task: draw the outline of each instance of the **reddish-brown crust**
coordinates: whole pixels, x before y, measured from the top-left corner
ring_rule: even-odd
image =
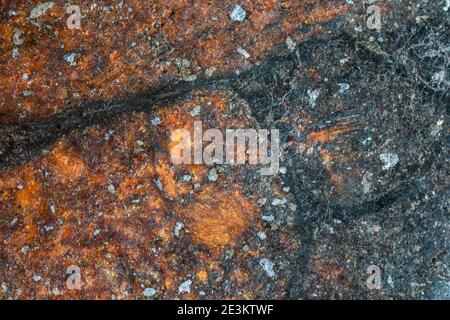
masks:
[[[294,1],[278,1],[272,0],[242,1],[242,6],[246,9],[247,19],[242,22],[234,22],[228,17],[236,2],[227,0],[201,1],[184,0],[144,1],[132,1],[112,3],[108,1],[82,1],[78,3],[82,13],[81,29],[68,29],[66,22],[70,15],[59,1],[38,18],[29,19],[30,11],[38,4],[29,2],[13,2],[8,7],[16,13],[0,22],[0,91],[6,93],[0,96],[0,119],[2,123],[23,121],[32,117],[48,117],[81,100],[115,99],[144,90],[171,79],[190,79],[204,76],[214,69],[216,75],[227,71],[240,70],[268,55],[278,45],[283,44],[288,36],[301,42],[323,23],[345,13],[348,9],[344,1],[317,0]],[[75,66],[64,60],[64,55],[76,53]],[[251,55],[248,60],[236,51],[240,46]],[[14,44],[13,39],[15,32],[20,33],[23,44]],[[13,49],[18,50],[19,56],[12,59]],[[306,26],[312,26],[312,31],[301,31]]]

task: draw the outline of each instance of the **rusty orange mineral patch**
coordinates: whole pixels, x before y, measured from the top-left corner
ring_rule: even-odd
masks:
[[[195,241],[203,244],[212,249],[216,250],[228,245],[233,245],[240,236],[255,222],[255,218],[258,214],[257,208],[253,202],[237,190],[221,190],[214,186],[207,186],[204,190],[197,194],[195,202],[183,209],[183,214],[189,222],[189,226],[192,231],[192,236]]]
[[[253,124],[250,115],[242,116],[248,110],[243,102],[227,92],[209,93],[200,90],[181,103],[159,108],[152,117],[142,113],[133,113],[119,117],[109,124],[94,125],[82,130],[76,130],[62,137],[45,152],[25,166],[0,173],[0,207],[1,217],[0,241],[5,244],[2,248],[2,254],[19,263],[21,268],[6,270],[0,281],[9,278],[8,285],[16,297],[57,298],[142,298],[142,285],[158,288],[158,297],[175,297],[180,295],[179,286],[188,278],[194,276],[192,286],[207,286],[211,276],[225,273],[221,258],[225,250],[240,247],[262,227],[258,219],[260,211],[252,189],[245,186],[242,180],[252,169],[237,173],[237,168],[232,168],[215,182],[208,181],[208,167],[197,165],[174,166],[170,160],[170,130],[180,127],[190,129],[194,121],[201,120],[206,128],[247,127]],[[250,271],[247,259],[256,257],[260,249],[254,249],[248,253],[236,256],[235,262],[241,271],[230,276],[233,285],[245,288]],[[65,270],[73,264],[81,268],[83,285],[80,291],[67,289]],[[227,105],[234,100],[234,114],[227,114]],[[188,298],[198,298],[197,292],[183,295]],[[241,295],[249,297],[253,294],[244,290]],[[155,116],[161,117],[158,123],[153,121]]]
[[[67,147],[66,143],[61,141],[55,147],[53,151],[50,159],[52,171],[63,181],[71,180],[75,180],[79,179],[82,175],[85,168],[83,161],[79,153],[73,148]]]

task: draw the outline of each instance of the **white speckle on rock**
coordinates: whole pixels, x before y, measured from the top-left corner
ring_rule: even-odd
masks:
[[[244,49],[241,47],[240,46],[237,50],[237,52],[243,56],[244,56],[245,59],[249,59],[250,58],[250,54]]]
[[[185,226],[183,222],[177,222],[174,229],[174,233],[176,237],[179,237],[180,236],[180,232],[184,227]]]
[[[439,84],[445,80],[445,72],[444,70],[440,70],[442,71],[435,72],[432,77],[432,80]]]
[[[262,219],[267,222],[273,222],[275,220],[273,215],[264,215],[266,216],[262,216]]]
[[[316,106],[316,101],[320,94],[320,90],[316,89],[312,90],[313,89],[308,89],[307,92],[309,98],[309,102],[312,108]]]
[[[339,92],[342,94],[348,91],[350,87],[351,86],[345,83],[341,83],[337,85],[339,85]]]
[[[395,287],[394,282],[391,276],[392,275],[389,275],[387,281],[387,282],[391,288],[394,288]]]
[[[258,204],[261,206],[265,205],[267,202],[267,198],[261,198],[258,200]]]
[[[362,179],[362,181],[361,183],[363,187],[363,191],[366,195],[367,194],[372,190],[372,178],[373,174],[370,172],[366,172],[368,173],[365,173]]]
[[[100,234],[101,230],[102,229],[98,229],[94,230],[94,234],[93,232],[94,237]]]
[[[212,77],[217,70],[217,68],[215,67],[211,67],[205,70],[205,74],[209,77]]]
[[[14,217],[16,218],[13,218],[12,222],[11,220],[11,226],[13,226],[17,223],[18,219],[19,218]]]
[[[379,157],[382,162],[383,162],[383,166],[382,169],[384,170],[388,170],[395,166],[399,161],[399,158],[397,154],[393,153],[383,153],[382,155],[381,153]]]
[[[21,252],[25,255],[27,255],[28,251],[29,251],[29,247],[30,246],[26,245],[21,248]]]
[[[355,27],[354,30],[359,33],[361,33],[363,30],[363,28],[359,25]]]
[[[43,15],[48,10],[54,7],[55,3],[53,2],[44,2],[46,3],[41,3],[34,7],[30,13],[29,18],[31,19],[35,19]]]
[[[51,213],[54,214],[56,213],[56,206],[53,204],[51,204],[50,207]]]
[[[448,10],[450,7],[450,0],[446,0],[445,5],[443,8],[444,11],[448,11]]]
[[[55,287],[55,288],[52,289],[52,291],[53,295],[57,296],[61,294],[60,290],[59,289]]]
[[[190,113],[192,117],[200,115],[202,108],[200,105],[198,105],[194,107]]]
[[[182,283],[179,287],[179,293],[190,293],[191,291],[191,287],[192,281],[190,280],[186,280],[186,281]]]
[[[191,64],[189,60],[185,58],[184,57],[181,61],[181,67],[184,68],[189,68]]]
[[[160,117],[155,117],[155,118],[151,120],[152,125],[157,126],[155,125],[159,125],[161,124],[161,120]]]
[[[275,206],[283,205],[287,203],[287,200],[285,198],[281,199],[277,198],[272,201],[272,205]]]
[[[191,82],[197,80],[197,76],[195,75],[187,75],[189,76],[185,76],[183,79],[184,81]]]
[[[274,265],[273,262],[268,259],[264,258],[262,258],[259,262],[260,266],[261,266],[268,276],[272,278],[275,277],[275,273],[273,269]]]
[[[212,182],[214,182],[218,180],[218,175],[216,169],[211,169],[208,174],[208,180]]]
[[[266,233],[262,231],[259,231],[257,234],[258,236],[261,240],[265,240],[267,237]]]
[[[246,16],[246,12],[240,5],[236,5],[230,15],[230,19],[234,21],[238,21],[241,22],[245,20]]]
[[[19,50],[18,48],[14,48],[12,51],[12,54],[11,55],[13,59],[18,59],[20,56]]]
[[[27,97],[31,95],[32,95],[33,92],[32,91],[27,89],[28,90],[23,91],[22,95],[25,97]]]
[[[113,195],[114,195],[116,191],[114,185],[110,184],[109,184],[107,188],[109,193]]]
[[[70,64],[70,66],[74,67],[78,65],[77,64],[76,60],[77,54],[75,53],[67,53],[69,54],[65,54],[64,57],[63,57],[66,62]]]
[[[37,282],[41,280],[43,278],[39,275],[33,275],[32,280],[33,278],[33,281]]]
[[[294,203],[289,203],[288,206],[291,211],[294,212],[297,210],[297,205]]]
[[[433,136],[437,136],[442,130],[443,129],[442,124],[443,126],[444,122],[442,119],[439,119],[436,123],[431,129],[430,135],[431,134]]]
[[[339,60],[340,64],[344,64],[350,60],[350,57],[346,57],[344,58],[343,58]]]
[[[367,226],[367,231],[372,234],[376,234],[376,233],[380,232],[381,228],[382,229],[380,225],[376,224],[370,224],[368,225]]]
[[[287,46],[289,51],[292,52],[296,49],[296,43],[289,35],[286,39],[286,44]]]
[[[154,179],[154,181],[158,189],[158,190],[162,192],[163,190],[163,186],[160,180],[158,179]]]
[[[155,295],[156,294],[156,290],[153,288],[145,288],[144,292],[143,293],[145,297],[151,297]]]

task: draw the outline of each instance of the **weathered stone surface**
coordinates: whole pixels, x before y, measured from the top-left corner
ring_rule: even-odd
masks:
[[[65,24],[68,15],[58,2],[32,21],[28,15],[37,4],[11,2],[2,6],[0,62],[0,121],[0,298],[77,298],[161,299],[262,298],[267,299],[382,298],[449,299],[450,286],[449,259],[449,160],[448,137],[449,75],[448,12],[443,1],[376,1],[382,13],[381,31],[370,31],[365,26],[366,5],[342,1],[241,1],[247,17],[241,22],[229,18],[236,4],[232,1],[173,1],[81,2],[82,30],[68,30]],[[172,130],[183,128],[191,131],[195,120],[203,121],[204,128],[279,128],[281,135],[281,169],[277,176],[262,177],[253,165],[173,165],[170,160]],[[381,268],[381,288],[369,291],[367,268],[373,264]],[[74,291],[67,285],[69,265],[80,267],[82,286]],[[236,51],[242,47],[249,57]]]

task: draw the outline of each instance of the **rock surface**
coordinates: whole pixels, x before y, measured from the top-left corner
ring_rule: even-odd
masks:
[[[381,30],[367,29],[367,4],[340,0],[245,0],[240,3],[246,19],[230,19],[237,2],[225,0],[201,1],[175,0],[153,1],[80,1],[81,29],[68,29],[66,22],[70,15],[60,3],[33,2],[2,1],[0,24],[0,163],[0,299],[148,299],[211,299],[215,298],[258,299],[450,299],[449,146],[449,19],[445,1],[371,1],[381,9]],[[282,150],[279,175],[262,177],[254,165],[173,165],[169,159],[173,144],[169,133],[179,128],[192,129],[195,121],[202,121],[204,128],[279,128]],[[379,266],[381,285],[370,289],[368,267]]]

